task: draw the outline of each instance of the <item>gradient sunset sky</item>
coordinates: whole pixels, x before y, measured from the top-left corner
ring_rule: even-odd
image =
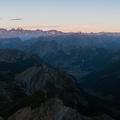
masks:
[[[18,28],[18,27],[26,29],[40,29],[44,30],[53,29],[59,30],[67,32],[81,32],[79,31],[86,32],[99,32],[103,31],[112,32],[120,32],[120,0],[0,0],[0,28],[5,28],[9,29],[14,28]]]

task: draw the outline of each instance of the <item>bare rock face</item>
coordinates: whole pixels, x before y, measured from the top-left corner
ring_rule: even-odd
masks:
[[[91,117],[87,117],[82,115],[77,112],[78,111],[69,107],[66,107],[60,99],[56,98],[52,98],[46,101],[47,102],[42,103],[40,107],[35,109],[31,111],[31,109],[32,108],[28,107],[21,109],[15,113],[15,114],[8,118],[8,120],[94,120],[92,119],[97,120],[114,120],[105,114],[99,115],[100,116]],[[0,120],[3,120],[2,117]]]
[[[86,119],[84,120],[90,120],[90,119],[86,117],[79,114],[76,110],[69,107],[64,106],[61,100],[60,100],[56,98],[52,99],[51,99],[41,105],[41,107],[34,110],[33,110],[31,115],[27,117],[27,120],[82,120]],[[84,119],[80,119],[83,118],[84,118]]]
[[[21,89],[23,85],[24,86],[26,87],[22,90],[26,93],[24,94],[30,95],[34,93],[39,90],[43,90],[48,89],[50,90],[51,88],[49,89],[50,86],[48,86],[48,82],[49,84],[49,85],[53,85],[56,89],[60,89],[62,90],[66,88],[73,89],[75,89],[75,79],[68,74],[64,74],[60,71],[58,71],[54,69],[50,68],[44,64],[39,64],[41,65],[37,65],[32,67],[28,69],[22,73],[18,75],[16,75],[15,80],[16,85],[18,85]]]
[[[25,120],[23,119],[27,118],[27,116],[31,114],[31,108],[30,107],[26,107],[26,108],[21,109],[15,113],[15,114],[8,118],[8,120]]]
[[[61,71],[59,70],[53,69],[49,67],[44,64],[40,64],[35,66],[34,66],[28,69],[20,74],[16,75],[15,78],[15,86],[20,89],[20,91],[26,95],[31,95],[37,91],[41,91],[46,90],[48,95],[55,96],[56,96],[62,100],[64,104],[66,104],[67,105],[72,103],[74,106],[78,105],[82,105],[86,107],[88,104],[88,102],[86,98],[85,97],[83,92],[79,90],[79,94],[78,91],[76,88],[76,79],[69,74]]]
[[[62,102],[62,101],[57,98],[53,98],[51,99],[50,99],[44,103],[42,103],[40,107],[35,109],[31,111],[31,109],[32,108],[28,107],[21,109],[15,113],[15,114],[8,118],[8,120],[92,120],[89,118],[79,114],[76,110],[69,107],[64,106]]]

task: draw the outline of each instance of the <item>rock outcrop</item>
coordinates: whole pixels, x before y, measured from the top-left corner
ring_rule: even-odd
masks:
[[[52,98],[46,101],[47,102],[42,103],[40,107],[35,109],[31,111],[31,108],[29,107],[24,108],[17,111],[15,114],[8,118],[8,120],[94,120],[92,119],[97,120],[114,120],[108,116],[104,114],[100,116],[97,116],[93,118],[84,116],[78,113],[76,110],[69,107],[67,107],[64,105],[63,105],[62,101],[57,98]]]
[[[67,104],[68,106],[73,104],[73,106],[82,105],[86,107],[87,106],[88,102],[85,97],[84,93],[81,91],[76,89],[76,79],[70,75],[66,73],[59,70],[53,69],[49,67],[44,64],[40,64],[40,65],[35,66],[28,69],[22,73],[16,76],[15,81],[15,83],[14,83],[17,87],[17,88],[21,89],[22,93],[26,94],[27,96],[32,94],[39,90],[41,91],[45,90],[49,96],[57,96],[59,98],[63,100],[64,104]]]
[[[78,120],[82,118],[83,116],[83,118],[87,118],[87,117],[80,115],[76,110],[69,107],[64,106],[61,100],[60,100],[56,98],[52,99],[51,99],[40,105],[42,106],[32,111],[31,116],[30,114],[27,118],[27,120],[65,120],[63,119],[68,120]],[[90,119],[85,119],[88,120]]]
[[[24,91],[27,95],[30,95],[38,90],[42,90],[46,89],[50,90],[50,88],[53,89],[58,89],[62,90],[67,89],[75,89],[75,79],[71,76],[68,74],[58,70],[50,68],[44,64],[41,64],[34,66],[30,68],[18,75],[16,75],[15,80],[16,85],[20,86],[20,88],[23,88],[22,86],[26,86],[24,87]]]

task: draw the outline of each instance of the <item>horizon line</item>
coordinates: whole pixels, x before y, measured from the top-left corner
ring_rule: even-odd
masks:
[[[38,28],[34,29],[36,28],[30,28],[32,29],[24,27],[23,28],[21,27],[12,27],[8,28],[0,27],[0,29],[12,30],[13,29],[18,30],[16,29],[29,30],[34,31],[39,30],[48,32],[46,31],[49,31],[54,30],[59,32],[68,33],[120,33],[120,31],[97,31],[99,32],[92,31],[88,32],[82,31],[64,31],[56,29],[49,29],[45,30]],[[42,26],[46,28],[48,27],[46,26]],[[50,27],[49,26],[49,28],[50,28]]]

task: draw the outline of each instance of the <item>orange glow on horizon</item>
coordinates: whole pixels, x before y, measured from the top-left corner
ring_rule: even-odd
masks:
[[[52,26],[54,27],[50,26],[44,26],[38,27],[34,26],[36,27],[32,26],[24,26],[18,27],[20,26],[16,27],[12,26],[14,27],[0,27],[1,28],[9,29],[16,28],[14,29],[21,28],[28,30],[34,30],[38,29],[46,31],[51,30],[56,30],[64,32],[83,32],[88,33],[95,32],[93,33],[102,32],[120,32],[120,29],[114,28],[104,28],[100,27],[102,28],[97,27],[93,27],[88,25],[85,26],[84,24],[83,26],[79,27],[81,26],[76,27],[78,26],[54,26],[56,27]]]

